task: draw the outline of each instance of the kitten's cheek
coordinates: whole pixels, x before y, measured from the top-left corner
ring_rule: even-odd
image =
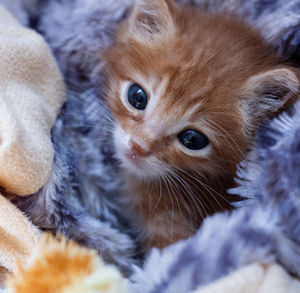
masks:
[[[115,146],[116,154],[118,158],[122,161],[125,159],[126,155],[126,154],[128,151],[124,143],[125,142],[121,142],[120,139],[116,138],[114,142]]]
[[[115,126],[114,135],[114,144],[116,152],[118,156],[122,155],[128,148],[130,136],[123,130],[121,126],[117,125]]]
[[[118,136],[118,134],[115,130],[113,142],[114,145],[115,155],[118,160],[122,161],[123,157],[124,150],[124,146],[120,143],[120,140]]]

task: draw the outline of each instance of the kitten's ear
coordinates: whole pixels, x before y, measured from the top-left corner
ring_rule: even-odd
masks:
[[[151,40],[158,35],[162,35],[165,33],[170,33],[174,28],[174,26],[171,9],[172,11],[173,4],[171,0],[137,0],[134,7],[131,15],[129,18],[128,28],[129,28],[128,32],[132,37],[144,40],[144,41]]]
[[[299,92],[299,79],[296,74],[293,70],[287,67],[283,67],[269,71],[253,76],[249,78],[245,85],[243,93],[245,98],[244,101],[247,106],[246,112],[250,114],[252,117],[257,118],[265,115],[269,112],[275,112],[285,105],[285,104]]]

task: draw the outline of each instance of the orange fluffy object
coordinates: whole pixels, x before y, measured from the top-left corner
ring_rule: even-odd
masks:
[[[19,265],[13,275],[8,278],[7,284],[8,292],[25,293],[68,292],[103,292],[107,293],[128,292],[127,285],[127,281],[123,279],[119,271],[111,265],[105,265],[99,258],[96,252],[82,247],[72,241],[68,241],[62,237],[56,239],[51,236],[47,235],[42,238],[39,247],[27,265]]]

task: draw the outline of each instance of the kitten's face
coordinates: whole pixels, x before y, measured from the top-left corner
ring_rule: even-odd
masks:
[[[122,115],[115,115],[117,121],[114,134],[114,140],[118,155],[123,165],[126,169],[139,176],[156,176],[161,175],[171,167],[177,167],[186,169],[198,165],[200,161],[205,162],[209,158],[212,151],[212,143],[208,140],[213,139],[209,134],[209,129],[206,125],[204,117],[199,117],[198,103],[189,105],[182,99],[178,102],[174,101],[174,95],[170,90],[170,82],[168,74],[161,79],[153,77],[149,79],[140,75],[128,80],[120,81],[119,94],[120,99],[116,104],[124,114]]]
[[[114,100],[111,106],[115,115],[116,123],[114,133],[114,141],[118,157],[125,169],[141,177],[147,177],[160,176],[170,169],[177,168],[187,170],[195,170],[202,174],[222,172],[219,168],[225,164],[222,155],[228,158],[228,148],[233,154],[235,158],[238,151],[234,141],[246,131],[239,124],[242,115],[231,104],[219,107],[205,100],[201,94],[193,91],[185,73],[178,77],[183,83],[180,87],[187,86],[186,90],[179,90],[177,94],[173,89],[172,78],[168,73],[160,78],[154,74],[150,76],[136,75],[120,81],[116,95],[118,99]],[[223,121],[222,125],[218,125],[216,121]],[[239,148],[245,149],[241,141]],[[232,115],[225,115],[230,111]],[[176,80],[177,85],[180,80]],[[227,149],[222,150],[222,146]]]
[[[163,175],[172,170],[192,171],[202,176],[233,176],[235,166],[243,157],[248,147],[252,132],[256,123],[265,111],[278,109],[290,95],[290,91],[298,90],[298,81],[293,72],[288,69],[272,67],[275,60],[258,36],[243,25],[221,16],[209,17],[197,11],[182,10],[167,1],[155,0],[149,8],[142,0],[134,10],[128,22],[120,31],[116,46],[107,52],[109,83],[107,93],[107,98],[116,122],[114,132],[114,143],[117,155],[123,167],[131,173],[143,178],[150,178]],[[272,92],[275,81],[281,84]]]

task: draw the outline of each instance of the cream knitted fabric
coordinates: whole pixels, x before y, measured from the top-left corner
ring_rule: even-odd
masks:
[[[65,99],[65,89],[61,75],[48,46],[41,36],[31,30],[21,27],[18,23],[4,8],[0,6],[0,186],[13,193],[20,195],[27,195],[35,192],[44,185],[49,175],[52,165],[54,153],[50,138],[50,130]]]

